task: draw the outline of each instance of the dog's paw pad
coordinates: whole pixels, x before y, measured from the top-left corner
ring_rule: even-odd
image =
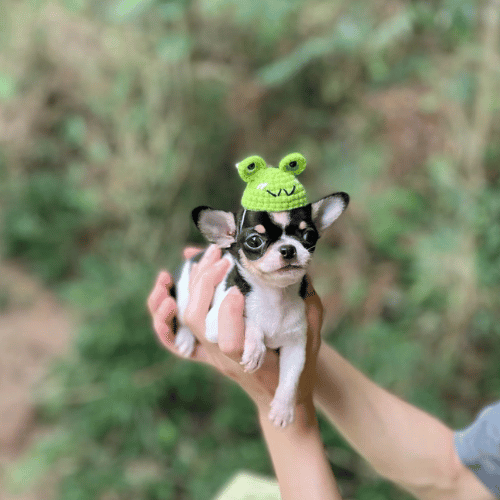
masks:
[[[181,356],[188,358],[192,355],[195,346],[196,340],[194,336],[189,329],[185,328],[180,328],[176,335],[175,344]]]
[[[250,373],[254,372],[260,368],[264,360],[266,352],[266,346],[261,342],[259,343],[255,343],[249,346],[245,346],[242,358],[240,364],[244,367],[244,371]]]
[[[278,400],[273,400],[271,403],[271,409],[269,414],[269,418],[272,423],[277,427],[283,428],[292,423],[294,419],[294,408],[293,404],[288,403],[284,403]]]

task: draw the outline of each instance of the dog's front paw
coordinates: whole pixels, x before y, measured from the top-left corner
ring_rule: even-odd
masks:
[[[181,326],[178,331],[175,338],[175,344],[180,354],[188,359],[190,357],[195,347],[196,339],[190,330],[186,326]]]
[[[294,405],[291,403],[287,403],[282,401],[275,398],[271,403],[271,409],[269,414],[269,418],[275,426],[284,428],[288,425],[293,422],[294,418]]]
[[[244,371],[250,373],[251,373],[259,369],[263,363],[266,352],[266,347],[263,342],[253,342],[251,343],[245,344],[244,350],[240,364],[244,366]]]

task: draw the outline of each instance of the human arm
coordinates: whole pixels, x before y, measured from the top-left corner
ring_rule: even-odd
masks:
[[[380,475],[392,481],[422,500],[492,500],[494,496],[467,467],[462,464],[455,450],[453,431],[434,417],[404,401],[377,385],[353,366],[332,348],[323,342],[317,361],[317,383],[315,389],[315,402],[324,414],[351,444],[374,468]]]
[[[282,499],[287,500],[319,499],[324,500],[341,500],[334,477],[324,451],[314,407],[313,402],[309,404],[298,404],[295,410],[295,421],[283,429],[278,429],[267,419],[268,409],[258,411],[260,424],[273,464],[276,476],[278,480]]]
[[[198,340],[193,356],[193,360],[208,364],[240,384],[256,405],[261,426],[277,476],[283,500],[299,500],[307,499],[336,500],[341,499],[322,444],[313,404],[312,393],[314,385],[315,362],[319,348],[322,316],[321,303],[310,288],[306,302],[306,310],[309,325],[305,367],[299,382],[295,420],[284,429],[277,428],[268,420],[269,406],[278,382],[278,357],[274,351],[268,350],[262,367],[255,373],[246,373],[239,363],[243,349],[244,331],[243,313],[244,298],[238,290],[233,290],[222,303],[219,313],[219,345],[206,341],[204,334],[206,316],[209,309],[215,287],[228,269],[220,258],[220,251],[205,254],[198,264],[193,264],[190,283],[190,301],[184,316],[184,320]],[[153,326],[161,343],[173,354],[179,355],[175,346],[172,320],[176,311],[176,305],[169,292],[173,280],[167,272],[162,272],[158,277],[156,284],[148,300],[148,306],[153,319]]]
[[[294,422],[284,429],[278,429],[267,419],[268,407],[264,401],[256,402],[261,427],[271,456],[283,499],[312,499],[341,500],[336,483],[326,456],[320,434],[312,396],[316,378],[316,362],[321,343],[320,336],[323,312],[321,302],[309,282],[305,298],[308,329],[306,352],[306,363],[299,385],[298,403],[296,407]],[[274,365],[265,369],[278,371],[278,366]],[[236,348],[230,355],[238,355]]]
[[[437,419],[398,398],[371,381],[329,346],[318,342],[317,382],[315,389],[315,403],[351,444],[382,476],[396,483],[421,500],[490,500],[494,497],[471,471],[462,464],[453,446],[453,432]],[[210,344],[209,349],[214,349],[215,357],[210,359],[202,343],[197,346],[194,359],[212,364],[223,373],[240,383],[256,402],[261,423],[266,415],[266,402],[270,401],[277,382],[278,365],[276,355],[268,350],[263,367],[251,375],[242,372],[237,364],[243,350],[242,297],[238,294],[223,303],[221,310],[222,326],[219,347]],[[157,334],[164,345],[175,354],[171,326],[165,320],[171,319],[175,312],[175,303],[168,293],[169,280],[156,285],[149,301]],[[263,429],[281,486],[288,484],[288,478],[280,464],[286,464],[287,456],[279,440],[280,435],[272,436],[275,430],[264,425]],[[309,313],[315,310],[321,312],[321,302],[309,285],[310,296],[306,299],[309,325],[319,334],[319,328],[314,328],[315,317]],[[299,387],[299,400],[310,391],[310,384],[316,380],[315,375],[306,372]],[[218,282],[215,275],[221,272],[214,266],[204,271],[213,275],[207,280],[211,287]],[[297,425],[308,426],[307,420],[300,421],[299,415],[308,416],[308,411],[298,412]],[[315,368],[308,359],[305,369]],[[158,296],[158,286],[164,290]]]

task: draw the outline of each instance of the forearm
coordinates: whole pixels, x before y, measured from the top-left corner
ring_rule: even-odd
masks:
[[[456,465],[452,431],[434,417],[407,403],[375,384],[350,364],[329,346],[323,343],[320,352],[317,365],[318,376],[315,391],[315,402],[326,416],[350,443],[381,475],[397,483],[421,499],[446,498],[448,490],[451,493],[456,481]]]
[[[294,422],[283,429],[275,427],[268,419],[269,408],[263,408],[259,410],[259,420],[272,460],[277,478],[280,486],[282,500],[302,500],[306,498],[312,500],[341,500],[332,471],[328,462],[320,436],[314,408],[312,403],[308,405],[297,405]]]

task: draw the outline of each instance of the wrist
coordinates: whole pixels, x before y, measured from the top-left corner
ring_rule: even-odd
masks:
[[[277,428],[268,418],[269,408],[259,407],[259,419],[261,427],[273,464],[276,475],[280,486],[281,496],[284,500],[301,500],[305,498],[328,500],[341,500],[322,442],[312,399],[298,403],[295,407],[295,417],[293,422],[284,428]]]
[[[284,429],[277,427],[269,420],[270,406],[270,402],[256,402],[256,408],[261,426],[265,426],[269,428],[270,431],[283,432],[288,429],[291,433],[295,429],[304,429],[317,426],[317,420],[316,413],[312,397],[312,396],[304,400],[296,403],[294,410],[295,416],[293,422]]]

